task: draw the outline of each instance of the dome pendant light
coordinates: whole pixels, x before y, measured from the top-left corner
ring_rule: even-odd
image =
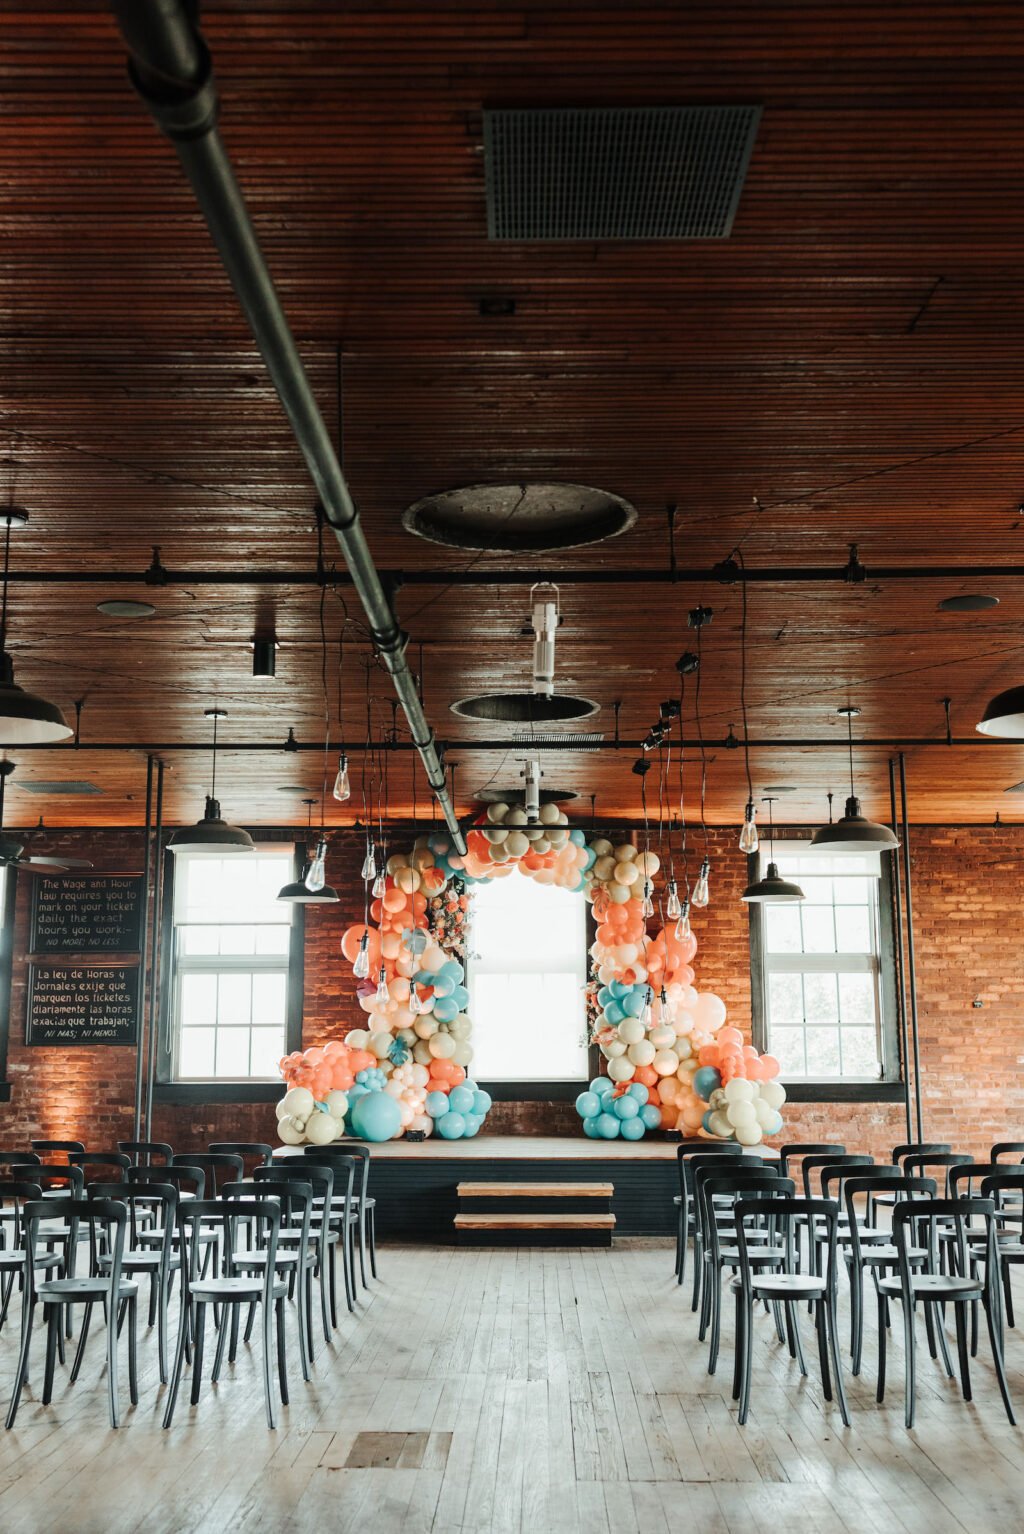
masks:
[[[853,706],[844,706],[838,710],[839,715],[847,719],[850,780],[850,792],[843,815],[838,821],[819,828],[812,836],[810,844],[811,849],[834,853],[890,852],[898,848],[900,842],[888,826],[871,821],[862,815],[860,803],[854,792],[852,732],[852,719],[860,714],[860,709]]]
[[[999,693],[986,705],[981,721],[975,726],[978,732],[988,736],[1015,739],[1024,739],[1024,687],[1017,686]]]
[[[311,891],[306,882],[311,867],[308,851],[308,844],[311,834],[311,814],[315,799],[308,798],[303,801],[307,804],[307,846],[299,878],[286,884],[279,892],[276,898],[280,901],[297,904],[313,904],[318,905],[339,903],[338,891],[325,883],[316,891]]]
[[[766,797],[765,801],[769,808],[769,861],[766,875],[748,886],[741,897],[743,901],[749,904],[787,904],[799,902],[805,898],[804,893],[799,886],[782,878],[773,856],[773,828],[772,805],[775,800],[771,797]]]
[[[245,830],[227,823],[221,816],[220,805],[215,796],[216,784],[217,728],[220,719],[227,717],[225,709],[205,709],[205,717],[213,719],[213,753],[211,783],[211,793],[207,796],[204,817],[195,826],[178,828],[169,839],[167,846],[174,853],[185,852],[213,857],[254,852],[255,848],[251,837]]]
[[[0,746],[34,745],[58,742],[70,738],[74,733],[58,706],[36,695],[27,692],[14,682],[12,657],[7,653],[7,609],[10,539],[12,527],[25,525],[28,521],[28,512],[13,506],[0,511],[0,518],[6,524],[2,596],[0,606]]]

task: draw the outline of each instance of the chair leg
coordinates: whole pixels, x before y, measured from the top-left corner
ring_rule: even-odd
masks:
[[[94,1305],[94,1302],[90,1302],[85,1305],[80,1336],[70,1376],[70,1383],[74,1384],[77,1381],[84,1357],[86,1344],[88,1338]]]
[[[375,1229],[375,1210],[372,1206],[367,1212],[367,1217],[371,1274],[373,1278],[377,1279]]]
[[[107,1320],[107,1349],[108,1395],[111,1427],[115,1429],[119,1427],[118,1377],[117,1373],[118,1349],[117,1305],[112,1292],[110,1299]]]
[[[1008,1388],[1002,1351],[997,1328],[994,1322],[991,1304],[985,1304],[985,1313],[993,1359],[1001,1394],[1010,1425],[1016,1425],[1016,1420]]]
[[[832,1398],[832,1392],[828,1353],[828,1342],[826,1332],[825,1309],[825,1301],[822,1299],[815,1302],[814,1311],[814,1321],[817,1340],[823,1395],[826,1402],[830,1402]]]
[[[885,1382],[888,1320],[887,1312],[888,1303],[884,1293],[878,1292],[878,1367],[876,1397],[877,1403],[881,1404],[884,1398]]]
[[[798,1316],[798,1301],[786,1301],[784,1305],[786,1320],[787,1333],[791,1356],[797,1360],[801,1375],[806,1377],[808,1372],[802,1346]]]
[[[275,1306],[278,1374],[280,1393],[282,1404],[287,1406],[289,1402],[289,1395],[287,1373],[285,1313],[283,1299],[277,1299]],[[301,1340],[301,1325],[300,1327],[300,1342]]]
[[[341,1248],[344,1283],[347,1309],[352,1313],[355,1309],[353,1297],[350,1258],[350,1245],[349,1232],[343,1226],[338,1244]]]
[[[753,1333],[753,1300],[744,1297],[744,1353],[742,1385],[738,1416],[738,1422],[741,1426],[746,1423],[749,1409],[752,1373]]]
[[[925,1306],[926,1314],[934,1308],[935,1313],[934,1318],[935,1335],[938,1347],[938,1351],[946,1371],[947,1376],[951,1379],[955,1377],[948,1349],[944,1325],[944,1307],[934,1302],[926,1302]]]
[[[693,1260],[694,1272],[691,1302],[691,1310],[697,1313],[701,1292],[701,1287],[703,1264],[703,1247],[699,1232],[695,1229],[693,1252]]]
[[[219,1330],[217,1344],[211,1376],[211,1383],[218,1383],[220,1376],[225,1349],[227,1345],[229,1334],[233,1337],[236,1333],[236,1326],[237,1318],[240,1307],[236,1304],[232,1306],[232,1322],[230,1327],[226,1324],[222,1324]],[[229,1353],[229,1360],[233,1360],[233,1355]]]
[[[734,1364],[732,1390],[732,1399],[738,1401],[740,1398],[742,1385],[744,1350],[746,1343],[744,1334],[745,1318],[745,1309],[741,1290],[737,1289],[735,1295],[735,1335]]]
[[[834,1295],[827,1304],[827,1318],[828,1338],[831,1351],[833,1371],[837,1396],[839,1401],[842,1418],[845,1426],[850,1427],[850,1417],[841,1365],[839,1341],[838,1319]]]
[[[972,1395],[969,1367],[969,1355],[967,1331],[967,1320],[965,1312],[966,1302],[953,1304],[959,1365],[963,1397],[965,1401],[971,1401]]]
[[[194,1353],[192,1369],[191,1404],[198,1404],[200,1390],[205,1338],[206,1320],[206,1302],[197,1301],[194,1307],[195,1326],[194,1331]]]
[[[320,1295],[321,1313],[325,1344],[329,1346],[331,1338],[331,1330],[328,1300],[328,1290],[329,1282],[327,1266],[330,1262],[333,1272],[333,1247],[323,1253],[319,1269],[318,1279]]]
[[[163,1428],[168,1429],[171,1424],[188,1345],[190,1302],[186,1299],[181,1310],[175,1354],[174,1366],[163,1421]]]
[[[47,1330],[44,1382],[41,1400],[44,1406],[49,1405],[51,1401],[57,1348],[57,1335],[62,1323],[61,1305],[57,1304],[44,1304],[44,1314]]]
[[[262,1317],[263,1366],[265,1403],[268,1427],[273,1430],[275,1426],[274,1408],[272,1396],[272,1382],[271,1378],[273,1341],[272,1330],[274,1311],[273,1299],[269,1299],[261,1305]]]
[[[864,1311],[863,1286],[864,1277],[862,1265],[853,1262],[850,1271],[851,1314],[851,1348],[852,1372],[855,1376],[860,1374],[862,1362]]]
[[[905,1300],[903,1304],[905,1349],[905,1424],[908,1430],[913,1428],[914,1422],[916,1398],[916,1362],[915,1307],[913,1303]]]
[[[169,1297],[168,1289],[169,1281],[167,1273],[162,1273],[159,1278],[158,1291],[158,1310],[157,1314],[159,1378],[160,1384],[166,1384],[168,1377],[168,1345],[167,1332]]]
[[[721,1321],[721,1284],[722,1274],[716,1267],[714,1274],[714,1282],[710,1285],[711,1305],[711,1337],[708,1368],[708,1373],[712,1375],[716,1372],[720,1341]]]
[[[679,1285],[683,1283],[683,1271],[682,1267],[684,1238],[683,1231],[683,1212],[680,1206],[677,1223],[674,1274]]]
[[[361,1201],[359,1211],[358,1231],[359,1249],[359,1262],[361,1283],[364,1290],[369,1288],[366,1273],[366,1210]]]
[[[132,1296],[129,1300],[129,1305],[127,1323],[129,1328],[128,1347],[128,1355],[130,1402],[132,1406],[138,1406],[137,1351],[137,1340],[138,1312],[137,1296]]]
[[[784,1326],[782,1308],[778,1300],[773,1300],[771,1307],[777,1337],[780,1344],[786,1345],[786,1335]]]
[[[300,1343],[300,1362],[302,1366],[304,1380],[308,1382],[311,1376],[311,1367],[315,1357],[313,1314],[313,1273],[311,1264],[307,1260],[303,1265],[299,1283],[303,1298],[304,1326],[300,1315],[299,1329]]]

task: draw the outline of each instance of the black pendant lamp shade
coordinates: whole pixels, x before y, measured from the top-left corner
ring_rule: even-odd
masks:
[[[74,734],[59,706],[26,691],[14,682],[12,658],[6,651],[7,623],[7,593],[11,529],[28,523],[28,512],[13,506],[0,511],[0,518],[5,524],[5,534],[2,603],[0,607],[0,728],[0,746],[46,744],[66,740]]]
[[[232,825],[223,819],[219,802],[215,797],[216,779],[217,726],[219,719],[226,717],[226,711],[218,709],[207,709],[204,716],[213,720],[213,755],[211,781],[211,793],[206,797],[204,817],[193,827],[181,827],[172,834],[167,843],[168,848],[174,853],[184,852],[212,857],[253,853],[255,849],[251,836],[244,829]]]
[[[321,905],[338,903],[340,898],[336,890],[325,883],[318,891],[311,891],[306,884],[305,880],[311,865],[307,846],[299,879],[288,883],[280,890],[276,898],[282,902],[307,905]],[[308,798],[304,800],[308,807],[307,828],[307,845],[311,832],[311,813],[315,800]]]
[[[853,854],[869,852],[881,853],[890,852],[898,848],[899,842],[891,828],[883,824],[872,822],[862,814],[860,803],[854,792],[852,733],[852,718],[859,714],[859,708],[849,706],[839,709],[839,714],[847,719],[850,780],[850,794],[847,799],[843,816],[839,820],[820,827],[812,836],[810,844],[811,849],[834,853],[848,853]]]
[[[782,878],[773,855],[773,818],[772,814],[773,796],[766,796],[764,801],[769,808],[769,861],[766,874],[746,888],[741,898],[747,904],[787,904],[799,902],[805,898],[803,890],[796,884]]]
[[[1015,739],[1024,738],[1024,687],[1013,687],[998,694],[988,702],[981,720],[976,727],[977,731],[988,736]]]

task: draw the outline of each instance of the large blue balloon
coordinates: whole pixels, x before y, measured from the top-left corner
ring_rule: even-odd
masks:
[[[473,1091],[474,1102],[472,1112],[482,1120],[493,1104],[490,1094],[477,1088],[475,1084],[468,1081],[464,1083],[465,1089]]]
[[[598,1133],[601,1138],[610,1139],[617,1137],[620,1132],[621,1122],[615,1114],[605,1111],[600,1114],[597,1120]]]
[[[647,1128],[652,1130],[660,1128],[661,1123],[661,1111],[659,1107],[649,1104],[645,1104],[640,1111],[640,1117]]]
[[[569,833],[569,840],[577,846],[585,846],[585,833],[579,828],[572,828]]]
[[[591,1118],[599,1114],[601,1110],[601,1099],[596,1092],[587,1091],[580,1094],[575,1101],[575,1108],[581,1118]]]
[[[703,1101],[708,1101],[713,1091],[721,1087],[721,1074],[715,1067],[705,1066],[699,1068],[693,1075],[693,1090]]]
[[[434,1001],[433,1014],[438,1022],[452,1022],[458,1015],[459,1007],[452,997],[439,997]]]
[[[620,1120],[628,1120],[637,1117],[640,1106],[636,1098],[626,1093],[612,1100],[612,1110]]]
[[[471,1114],[464,1115],[465,1121],[464,1137],[472,1137],[477,1134],[483,1122],[482,1117]]]
[[[583,1130],[585,1135],[591,1138],[600,1138],[600,1131],[598,1127],[598,1115],[584,1119],[583,1124]]]
[[[425,1101],[425,1110],[432,1119],[438,1119],[449,1111],[448,1095],[439,1091],[434,1091],[427,1094]]]
[[[612,993],[613,997],[618,998],[626,996],[632,988],[630,984],[616,980],[609,982],[609,989]]]
[[[474,1094],[463,1086],[455,1086],[448,1095],[450,1110],[464,1115],[473,1113],[474,1105]]]
[[[620,1002],[623,1012],[627,1015],[638,1019],[645,1008],[646,998],[642,991],[634,990]]]
[[[614,999],[608,986],[602,986],[597,993],[597,1002],[599,1007],[605,1008],[610,1001]]]
[[[649,1089],[643,1083],[637,1082],[632,1082],[627,1089],[627,1095],[636,1098],[638,1102],[642,1105],[647,1103],[649,1096]]]
[[[589,1084],[589,1091],[596,1093],[599,1097],[603,1098],[613,1091],[613,1084],[609,1078],[600,1076],[591,1080]]]
[[[373,1142],[389,1141],[401,1126],[401,1109],[396,1099],[386,1092],[369,1092],[359,1098],[351,1108],[348,1116],[350,1129],[355,1135]]]
[[[469,1004],[470,998],[470,994],[467,988],[460,983],[456,985],[451,997],[456,1003],[460,1010],[464,1010]]]
[[[633,1141],[641,1139],[645,1132],[645,1124],[641,1117],[637,1116],[623,1121],[620,1126],[621,1135],[625,1140]]]
[[[458,983],[462,981],[464,976],[463,966],[456,959],[449,959],[442,964],[438,973],[443,976],[451,979],[454,983]]]
[[[434,984],[433,986],[435,997],[451,997],[455,989],[456,981],[451,977],[439,972],[434,978]]]
[[[462,1137],[466,1130],[466,1119],[464,1115],[450,1111],[436,1121],[436,1129],[440,1136],[446,1139],[456,1139]]]
[[[624,1020],[625,1015],[622,1004],[616,1000],[612,1000],[604,1010],[603,1015],[603,1021],[606,1025],[614,1026]]]

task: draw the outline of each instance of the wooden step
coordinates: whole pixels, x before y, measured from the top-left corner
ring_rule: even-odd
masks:
[[[456,1186],[459,1198],[588,1198],[612,1198],[615,1186],[609,1182],[461,1182]]]
[[[532,1213],[498,1214],[457,1213],[454,1221],[456,1230],[500,1230],[504,1231],[525,1230],[613,1230],[615,1223],[615,1215],[608,1213],[586,1214],[536,1214]]]

